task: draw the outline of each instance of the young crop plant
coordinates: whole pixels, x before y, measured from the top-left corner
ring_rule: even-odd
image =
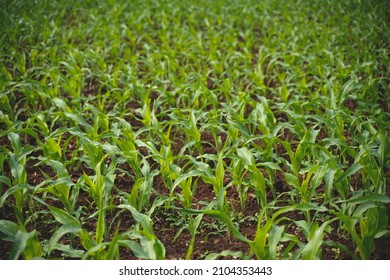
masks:
[[[23,146],[21,138],[16,132],[10,132],[7,136],[11,144],[12,150],[11,151],[3,147],[3,155],[6,156],[6,161],[11,173],[11,177],[3,177],[3,181],[8,187],[7,191],[0,197],[0,208],[6,203],[8,197],[12,195],[15,200],[13,207],[17,220],[19,226],[24,229],[25,225],[24,208],[27,206],[26,203],[29,198],[30,186],[27,181],[27,171],[26,173],[27,156],[34,151],[34,147],[30,146]],[[4,168],[4,161],[3,166]]]

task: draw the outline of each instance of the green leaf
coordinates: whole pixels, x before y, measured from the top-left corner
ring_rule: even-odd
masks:
[[[368,201],[374,202],[389,203],[390,203],[390,197],[385,195],[377,194],[368,194],[370,195],[361,196],[349,199],[350,200],[343,201],[351,205],[356,204]]]
[[[52,250],[60,248],[58,242],[65,234],[70,233],[75,234],[81,231],[81,227],[80,226],[76,226],[69,224],[65,224],[63,225],[55,231],[49,241],[48,248],[48,254],[50,254]]]
[[[104,243],[101,243],[95,244],[90,248],[88,250],[83,256],[82,259],[84,260],[92,256],[92,259],[98,259],[96,260],[102,259],[102,261],[105,257],[104,249],[110,244],[107,242]]]
[[[51,138],[49,138],[46,142],[46,147],[48,151],[52,154],[56,154],[56,152],[61,159],[62,156],[62,152],[61,148],[58,143],[57,143],[55,139]]]
[[[16,155],[11,153],[9,156],[10,161],[9,164],[11,169],[11,173],[17,184],[22,184],[26,182],[27,178],[27,176],[24,165],[19,162],[16,156]]]
[[[260,163],[256,165],[258,166],[262,166],[267,167],[273,170],[275,170],[282,171],[282,170],[279,165],[273,162],[263,162],[265,163]]]
[[[300,189],[300,185],[298,177],[290,173],[285,173],[285,178],[287,183],[292,186],[298,189],[298,190]]]
[[[96,242],[99,243],[103,242],[106,229],[105,217],[106,217],[104,209],[99,209],[98,215],[98,219],[96,229]]]
[[[186,180],[190,177],[198,177],[203,175],[203,173],[201,171],[197,170],[191,170],[190,172],[183,174],[182,174],[176,179],[174,184],[173,185],[171,189],[171,193],[173,193],[174,189],[185,180]]]
[[[66,168],[62,162],[55,160],[49,160],[45,162],[45,163],[52,168],[55,172],[58,178],[67,177],[69,176],[69,174]]]
[[[283,232],[284,232],[284,226],[280,226],[272,225],[272,228],[269,237],[269,259],[273,260],[277,258],[277,253],[278,251],[277,246],[281,240]]]
[[[205,260],[215,260],[221,257],[231,257],[235,259],[248,259],[248,255],[247,257],[243,252],[236,252],[228,250],[225,250],[219,253],[211,253],[206,256]]]
[[[68,112],[64,112],[65,116],[72,120],[78,125],[80,125],[86,128],[86,133],[88,134],[92,134],[93,132],[93,127],[89,124],[88,123],[82,116]]]
[[[390,142],[389,138],[385,133],[381,133],[378,137],[380,142],[380,145],[377,152],[378,156],[379,162],[382,168],[385,168],[386,163],[390,158]]]
[[[122,246],[131,250],[135,257],[139,259],[151,259],[150,256],[150,252],[147,251],[147,248],[144,248],[143,246],[136,242],[131,240],[120,240],[119,243]]]
[[[72,216],[68,213],[61,209],[53,206],[48,206],[50,210],[51,213],[58,222],[64,225],[68,225],[73,227],[76,228],[80,228],[80,222],[76,218]]]
[[[266,184],[264,176],[261,171],[260,171],[256,169],[250,173],[250,181],[255,191],[256,198],[258,199],[261,204],[262,207],[266,207],[267,203],[266,190]]]
[[[323,223],[320,227],[315,230],[313,235],[309,241],[305,246],[302,252],[302,259],[307,260],[312,260],[317,259],[319,258],[318,254],[323,241],[323,238],[325,234],[324,232],[326,228],[334,219],[333,220]]]
[[[223,187],[224,181],[225,172],[223,163],[224,163],[222,155],[222,152],[218,158],[215,174],[216,179],[216,183],[215,190],[216,194],[218,194],[220,189]]]
[[[22,146],[21,140],[19,135],[13,132],[12,132],[7,135],[7,136],[11,143],[11,145],[13,149],[15,154],[17,155],[21,152],[23,147]]]
[[[188,157],[192,162],[196,170],[200,171],[202,174],[202,176],[204,176],[208,178],[212,178],[214,177],[213,172],[209,165],[203,162],[196,161],[193,157],[189,156]]]
[[[344,173],[336,182],[336,183],[340,182],[349,177],[357,172],[362,168],[363,168],[363,166],[359,164],[356,164],[354,165],[349,168]]]
[[[83,256],[85,252],[84,250],[78,250],[73,248],[69,245],[66,245],[58,243],[55,246],[55,250],[61,251],[65,256],[76,259],[81,259]]]
[[[169,200],[169,197],[165,196],[160,196],[154,200],[152,205],[149,209],[147,213],[147,216],[151,217],[155,210],[155,209],[159,207]]]
[[[118,232],[115,232],[114,236],[111,241],[106,254],[105,259],[108,260],[114,260],[119,253],[119,245],[118,238],[119,240]]]
[[[61,109],[65,112],[68,111],[66,112],[71,112],[71,111],[67,105],[64,101],[64,100],[56,97],[52,99],[52,101],[57,107]]]
[[[217,210],[203,210],[185,209],[181,209],[184,213],[191,214],[204,214],[209,215],[222,221],[231,229],[234,236],[238,239],[242,241],[247,243],[251,243],[252,242],[248,239],[243,235],[242,235],[238,229],[231,220],[223,211]]]
[[[130,211],[134,219],[141,224],[143,229],[144,229],[145,236],[150,240],[154,239],[154,232],[152,226],[152,220],[146,215],[139,212],[131,205],[128,205],[122,204],[117,207],[120,208],[126,209]]]
[[[337,171],[337,170],[332,169],[328,169],[325,175],[324,174],[325,184],[325,201],[323,202],[326,202],[330,200],[334,184],[334,178]]]
[[[191,111],[190,120],[190,129],[188,131],[190,134],[191,138],[195,140],[196,142],[200,142],[201,138],[201,136],[196,124],[196,119],[194,113],[194,111]]]
[[[245,164],[250,167],[255,165],[255,161],[252,153],[245,147],[237,149],[238,156],[243,160],[244,164]]]
[[[22,184],[18,184],[14,186],[13,187],[8,189],[4,195],[0,198],[0,209],[4,204],[4,203],[9,196],[20,191],[22,191],[28,189],[30,186],[28,184],[24,183]]]
[[[18,259],[21,253],[23,253],[27,246],[27,242],[31,239],[35,237],[36,232],[34,231],[27,233],[21,230],[18,230],[15,236],[14,246],[13,247],[10,255],[10,259],[14,260]]]
[[[324,212],[329,210],[326,207],[317,205],[313,203],[304,203],[302,204],[296,204],[289,206],[287,206],[283,207],[275,212],[272,217],[272,220],[276,220],[277,217],[287,212],[294,211],[299,211],[306,212],[311,210],[315,211]]]
[[[22,150],[17,154],[17,160],[18,162],[22,162],[22,163],[26,162],[26,156],[30,154],[36,150],[37,149],[31,146],[24,146]]]
[[[17,233],[20,229],[20,226],[15,223],[11,221],[5,220],[0,220],[0,239],[2,240],[15,242],[15,237]]]
[[[316,172],[315,173],[311,180],[310,185],[310,196],[314,195],[315,191],[317,188],[321,183],[326,173],[329,169],[329,167],[328,165],[324,165]]]

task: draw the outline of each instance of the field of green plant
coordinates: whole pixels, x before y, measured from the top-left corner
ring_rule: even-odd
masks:
[[[390,119],[390,2],[377,0],[311,1],[244,0],[214,1],[143,0],[45,1],[1,0],[0,5],[0,259],[389,259],[390,233],[388,218],[390,214]]]

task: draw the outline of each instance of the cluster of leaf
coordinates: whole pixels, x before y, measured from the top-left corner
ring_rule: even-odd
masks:
[[[342,250],[352,258],[370,259],[375,249],[375,239],[388,234],[389,172],[390,147],[389,124],[389,5],[380,1],[306,1],[298,4],[294,1],[185,1],[67,1],[16,1],[0,2],[0,240],[14,243],[8,257],[29,259],[58,257],[84,259],[120,259],[122,247],[141,259],[166,259],[165,244],[156,236],[155,220],[159,213],[170,211],[182,216],[176,237],[186,230],[191,234],[185,258],[191,259],[205,216],[211,216],[226,226],[227,235],[248,245],[249,252],[212,252],[207,259],[222,257],[269,259],[322,259],[322,247],[328,246]],[[243,215],[252,196],[259,210],[254,217],[243,217],[256,221],[254,238],[245,237],[236,213]],[[211,202],[194,199],[204,184],[212,187],[214,198]],[[343,239],[352,239],[354,251],[328,237],[335,232]],[[35,224],[44,219],[51,229],[49,239]],[[237,191],[239,207],[234,206],[229,190]],[[157,178],[161,178],[166,192],[156,187]],[[288,217],[291,211],[305,218],[297,220]],[[126,217],[128,229],[120,225]],[[302,235],[291,232],[293,225]]]

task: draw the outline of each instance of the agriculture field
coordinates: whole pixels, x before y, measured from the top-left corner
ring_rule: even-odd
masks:
[[[0,259],[390,259],[389,195],[390,165],[390,100],[390,2],[377,0],[333,1],[252,0],[210,1],[108,1],[46,1],[0,0]]]

